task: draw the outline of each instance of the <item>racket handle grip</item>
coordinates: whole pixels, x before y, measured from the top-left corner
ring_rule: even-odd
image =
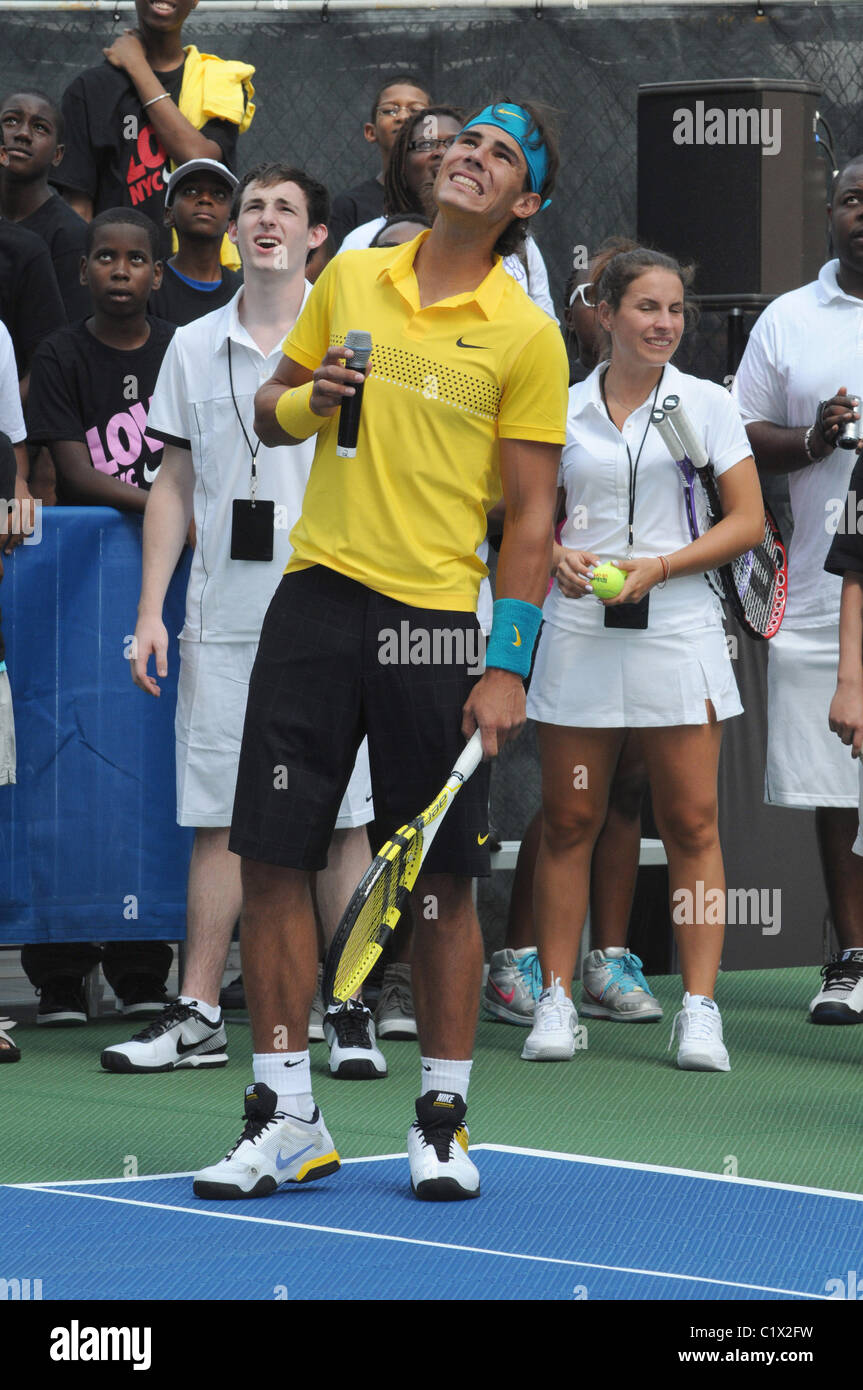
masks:
[[[672,458],[677,462],[682,461],[682,455],[685,451],[669,419],[662,410],[653,410],[651,417],[652,422],[656,427]]]
[[[708,467],[709,459],[702,442],[680,403],[669,410],[667,401],[662,404],[667,416],[671,421],[679,439],[683,445],[687,455],[696,469],[702,469]]]
[[[453,769],[452,778],[457,776],[466,781],[476,769],[482,760],[483,751],[481,730],[477,729],[468,742]]]

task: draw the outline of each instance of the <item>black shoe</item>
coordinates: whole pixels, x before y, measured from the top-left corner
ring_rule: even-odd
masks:
[[[37,1013],[37,1024],[43,1026],[74,1026],[87,1024],[88,1019],[83,978],[68,976],[57,976],[46,980],[39,991],[40,1001]]]
[[[850,1024],[863,1023],[863,949],[855,951],[844,960],[841,952],[834,955],[828,964],[821,968],[822,988],[809,1005],[812,1022],[818,1024]]]
[[[222,1009],[243,1009],[247,1007],[241,974],[220,991],[219,1004]]]
[[[135,1017],[155,1017],[161,1014],[168,1002],[166,988],[161,977],[143,973],[135,973],[121,979],[115,991],[117,1011],[124,1016]]]

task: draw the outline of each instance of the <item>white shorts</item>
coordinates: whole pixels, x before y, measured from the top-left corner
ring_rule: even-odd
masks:
[[[3,670],[0,674],[0,785],[16,784],[16,745],[11,691],[7,672]]]
[[[178,825],[200,828],[222,828],[231,826],[234,795],[250,677],[258,643],[201,643],[180,639],[181,659],[175,722]],[[374,818],[367,740],[363,740],[336,822],[336,829],[345,829],[367,824]]]
[[[695,725],[708,723],[705,701],[711,700],[718,721],[743,713],[723,629],[714,626],[683,634],[654,634],[604,629],[601,635],[585,635],[544,622],[527,702],[527,713],[532,719],[552,725],[591,728],[626,728]]]
[[[836,624],[796,630],[783,628],[768,644],[767,757],[765,775],[765,801],[769,804],[794,808],[835,807],[855,807],[858,803],[858,772],[849,750],[830,729],[828,723],[829,709],[836,686],[838,663],[838,628]]]
[[[863,759],[858,759],[858,833],[852,849],[853,853],[863,857]]]

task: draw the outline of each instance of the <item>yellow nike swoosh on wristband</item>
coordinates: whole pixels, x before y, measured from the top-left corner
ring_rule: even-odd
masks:
[[[516,647],[520,647],[522,643],[522,639],[517,626],[513,624],[514,631],[515,633],[515,637],[512,644]]]

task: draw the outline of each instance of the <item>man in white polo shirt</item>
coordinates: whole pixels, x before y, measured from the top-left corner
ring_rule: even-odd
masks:
[[[132,673],[136,684],[155,697],[167,672],[168,634],[161,619],[165,594],[194,516],[195,546],[180,644],[181,660],[176,721],[178,822],[196,828],[189,878],[186,963],[180,996],[142,1034],[102,1052],[102,1067],[115,1072],[169,1071],[177,1068],[222,1066],[227,1062],[225,1026],[219,1008],[219,991],[231,934],[241,908],[240,859],[227,849],[248,682],[264,615],[291,553],[289,535],[301,511],[315,443],[267,448],[253,430],[254,394],[282,358],[281,345],[312,288],[304,275],[307,258],[327,237],[328,191],[304,172],[282,164],[262,164],[250,171],[235,190],[228,235],[241,248],[245,285],[227,305],[178,330],[161,369],[148,418],[148,430],[165,442],[164,456],[145,514],[142,586]],[[325,930],[332,928],[371,857],[365,826],[373,817],[367,753],[363,745],[340,811],[326,869],[318,875],[317,898]],[[347,1076],[387,1074],[372,1028],[366,1047],[349,1048]],[[151,654],[155,659],[155,678],[146,671]]]
[[[760,470],[788,476],[794,528],[789,555],[788,602],[781,632],[769,643],[766,799],[769,804],[815,809],[817,838],[833,922],[841,949],[822,970],[823,986],[809,1006],[814,1023],[863,1023],[863,860],[851,853],[857,830],[857,772],[847,749],[829,732],[828,713],[836,682],[841,579],[824,571],[824,563],[844,502],[856,452],[835,446],[840,429],[853,415],[843,391],[863,397],[863,155],[850,162],[837,176],[828,213],[836,258],[822,267],[818,280],[775,299],[754,326],[733,387]]]

